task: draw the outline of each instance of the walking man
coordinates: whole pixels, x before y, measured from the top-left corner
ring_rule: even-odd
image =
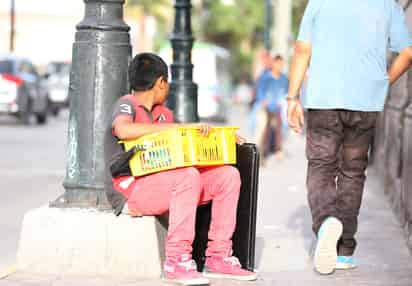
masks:
[[[356,267],[353,257],[356,245],[357,222],[365,179],[365,171],[368,159],[368,150],[372,140],[377,116],[383,109],[389,85],[395,82],[412,64],[412,40],[408,31],[403,10],[394,0],[309,0],[301,25],[291,70],[288,98],[288,123],[297,132],[301,132],[304,121],[303,107],[307,109],[307,144],[308,172],[307,176],[308,198],[313,220],[313,229],[318,239],[314,257],[314,267],[320,274],[330,274],[336,269],[348,269]],[[307,69],[310,65],[307,95],[301,105],[298,94]],[[399,54],[387,71],[386,53],[388,49]]]

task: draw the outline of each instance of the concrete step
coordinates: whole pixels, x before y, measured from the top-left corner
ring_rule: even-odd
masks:
[[[160,277],[164,258],[164,245],[166,234],[166,230],[155,217],[132,218],[125,215],[117,217],[111,212],[99,212],[95,210],[73,209],[62,209],[43,207],[29,211],[25,214],[17,256],[17,270],[37,274],[104,276],[125,278],[126,277],[138,279],[155,278]]]

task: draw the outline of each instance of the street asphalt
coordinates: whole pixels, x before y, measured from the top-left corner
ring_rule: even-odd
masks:
[[[412,257],[407,248],[402,232],[382,191],[380,182],[372,169],[368,171],[368,178],[359,225],[359,246],[356,256],[360,268],[350,271],[341,271],[329,276],[320,276],[313,271],[311,255],[315,241],[311,229],[311,219],[306,200],[305,178],[306,174],[306,162],[304,154],[304,138],[299,135],[289,134],[285,141],[285,157],[281,159],[270,158],[260,172],[260,182],[257,225],[256,269],[259,273],[259,281],[250,283],[213,280],[213,285],[223,286],[238,285],[294,285],[317,286],[321,285],[364,286],[412,286]],[[0,186],[2,197],[0,201],[0,238],[0,271],[15,263],[14,255],[16,251],[22,217],[27,210],[46,204],[63,192],[62,183],[64,177],[67,116],[66,112],[43,127],[24,127],[14,124],[12,120],[0,118]],[[0,281],[0,286],[51,285],[51,286],[90,285],[102,286],[163,285],[160,280],[141,281],[117,280],[101,277],[75,277],[41,276],[24,273],[12,273],[10,276]],[[247,108],[236,106],[233,110],[228,124],[241,126],[241,133],[247,135]]]
[[[65,175],[66,139],[68,112],[64,112],[57,118],[49,117],[48,125],[40,126],[33,124],[27,127],[21,125],[13,118],[0,116],[0,213],[0,270],[15,264],[15,257],[21,225],[24,213],[28,210],[46,204],[63,192],[62,182]]]

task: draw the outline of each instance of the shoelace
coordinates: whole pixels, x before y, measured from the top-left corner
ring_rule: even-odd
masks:
[[[224,258],[223,261],[228,262],[233,266],[241,266],[240,262],[238,258],[234,256],[232,256],[230,257]]]
[[[185,262],[179,262],[178,265],[182,267],[186,270],[188,271],[192,270],[196,270],[197,268],[196,262],[193,260],[189,260]]]

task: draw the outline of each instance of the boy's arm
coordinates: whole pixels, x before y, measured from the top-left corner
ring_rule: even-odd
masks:
[[[182,127],[199,128],[203,136],[207,136],[210,129],[209,125],[205,124],[195,124],[197,123],[189,124],[167,123],[158,124],[144,123],[134,123],[130,117],[123,116],[119,116],[114,120],[113,125],[113,133],[118,139],[123,140],[131,140],[139,138],[142,136],[172,129]]]
[[[129,140],[136,139],[142,136],[154,133],[172,129],[182,125],[171,123],[160,124],[156,124],[134,123],[130,118],[121,116],[115,119],[113,123],[113,134],[121,140]]]
[[[411,66],[412,62],[412,47],[408,47],[402,51],[401,52],[395,59],[392,64],[389,70],[389,81],[390,85],[391,85],[397,81],[408,69]]]

